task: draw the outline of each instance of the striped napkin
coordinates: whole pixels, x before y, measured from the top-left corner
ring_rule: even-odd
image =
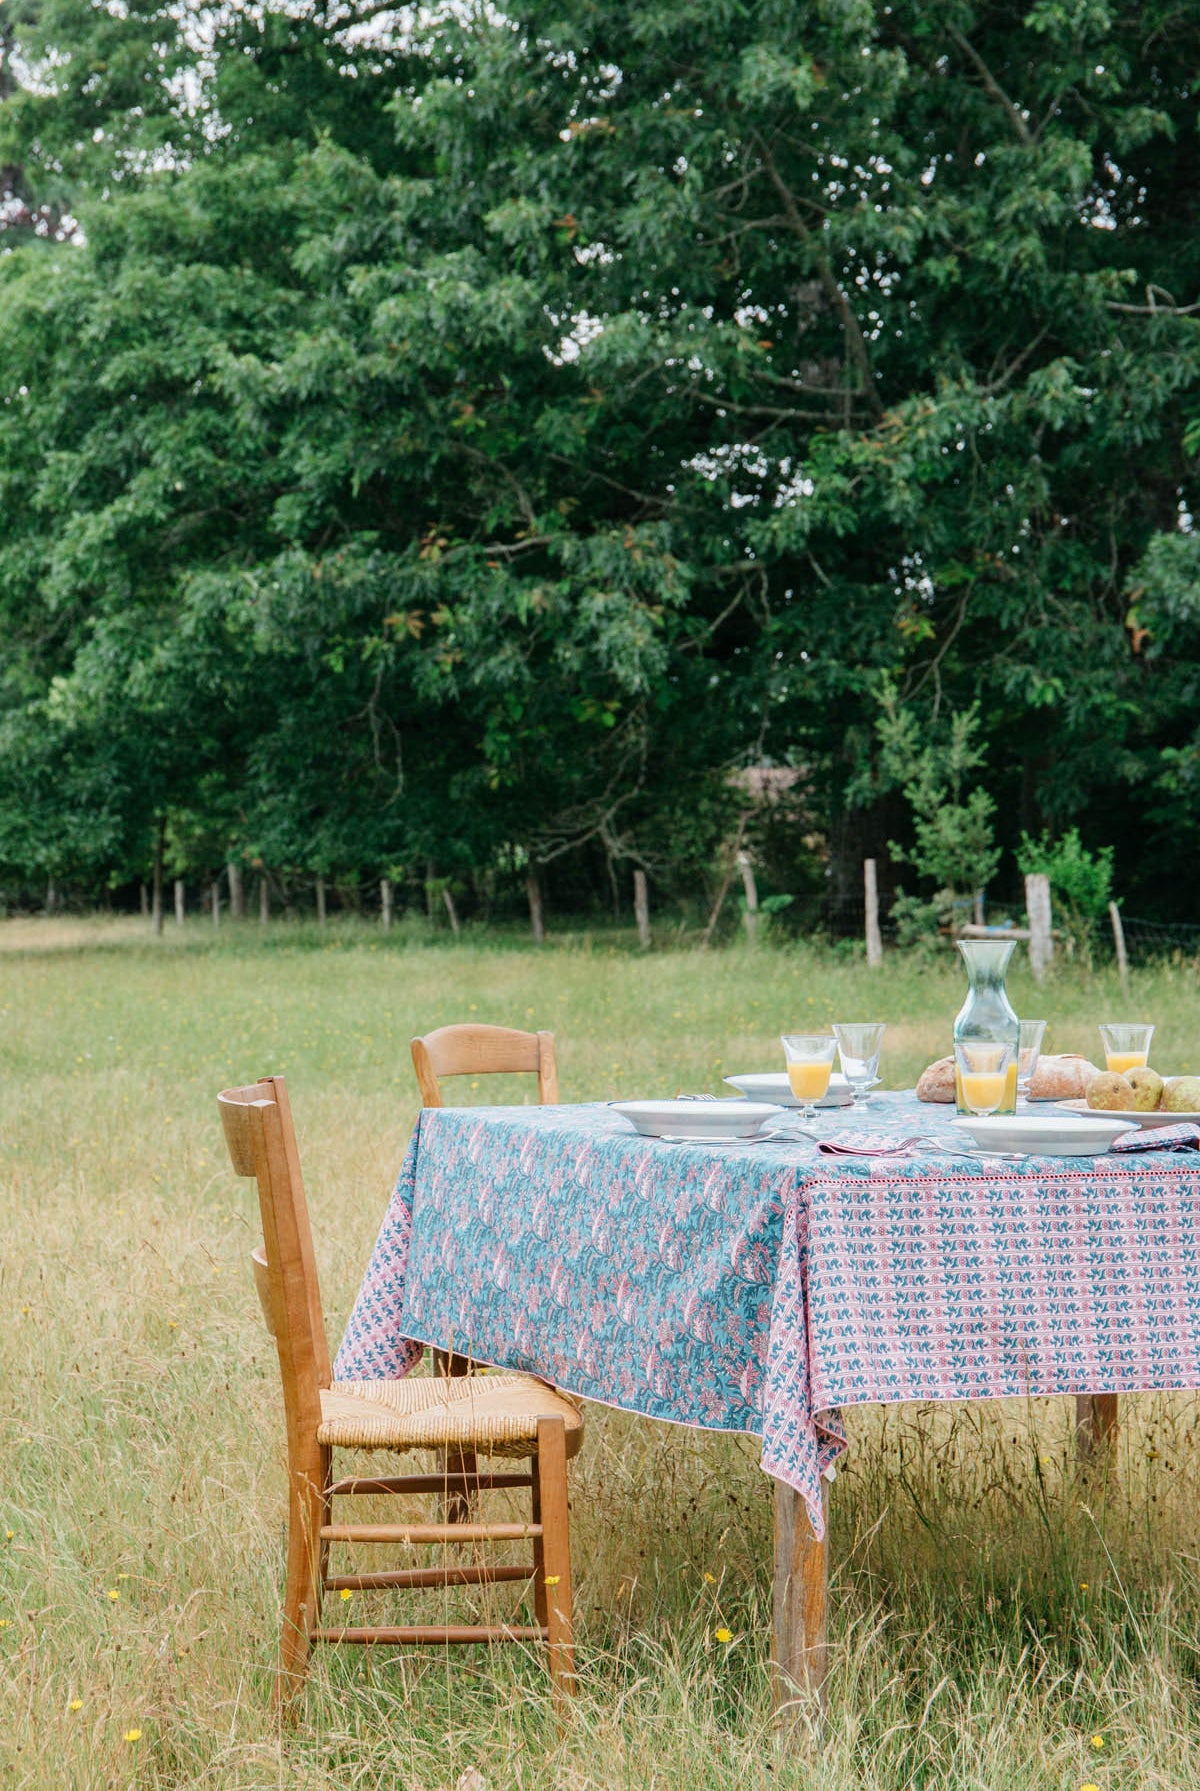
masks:
[[[1142,1128],[1137,1131],[1124,1133],[1116,1139],[1110,1147],[1111,1152],[1156,1150],[1154,1149],[1183,1150],[1200,1149],[1200,1126],[1193,1122],[1184,1122],[1179,1124],[1160,1128]]]

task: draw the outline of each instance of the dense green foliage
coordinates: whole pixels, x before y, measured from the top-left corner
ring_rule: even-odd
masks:
[[[618,0],[394,11],[346,0],[226,7],[15,0],[6,8],[0,146],[11,202],[0,254],[0,872],[12,888],[49,876],[88,889],[143,876],[156,840],[197,875],[235,856],[296,874],[456,877],[483,903],[544,865],[566,900],[644,865],[663,896],[695,894],[749,798],[729,773],[761,761],[804,768],[790,800],[834,843],[834,884],[902,828],[875,723],[887,689],[919,739],[949,749],[955,717],[977,704],[999,845],[1077,825],[1088,848],[1115,847],[1115,886],[1145,912],[1190,912],[1184,873],[1200,846],[1200,549],[1191,530],[1192,454],[1200,442],[1200,147],[1197,136],[1200,3],[1046,0],[1027,6],[828,1],[630,5]],[[794,846],[775,882],[795,889],[804,874]]]

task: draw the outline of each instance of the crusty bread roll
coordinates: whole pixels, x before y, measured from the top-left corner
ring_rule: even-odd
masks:
[[[1090,1060],[1075,1054],[1040,1056],[1028,1089],[1028,1098],[1032,1100],[1063,1100],[1084,1098],[1091,1080],[1100,1073]]]
[[[916,1091],[918,1099],[924,1102],[949,1103],[956,1099],[955,1076],[955,1058],[945,1057],[929,1065],[923,1072],[917,1084]]]

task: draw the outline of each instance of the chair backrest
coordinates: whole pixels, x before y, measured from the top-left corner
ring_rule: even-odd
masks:
[[[559,1098],[553,1033],[546,1031],[534,1033],[483,1024],[447,1025],[411,1041],[412,1056],[423,1103],[427,1108],[443,1106],[440,1077],[502,1073],[537,1073],[538,1099],[541,1104],[556,1104]]]
[[[331,1385],[331,1370],[311,1233],[295,1135],[285,1082],[282,1077],[268,1077],[245,1087],[226,1089],[217,1100],[234,1173],[256,1178],[264,1241],[252,1254],[254,1276],[269,1330],[275,1338],[282,1377],[289,1450],[301,1447],[320,1422],[320,1390]]]

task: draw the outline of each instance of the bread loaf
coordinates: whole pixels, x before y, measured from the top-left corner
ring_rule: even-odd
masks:
[[[917,1084],[916,1091],[918,1099],[924,1102],[949,1103],[955,1101],[955,1058],[945,1057],[934,1062],[925,1069]]]
[[[1090,1083],[1100,1072],[1090,1060],[1075,1054],[1040,1056],[1028,1089],[1028,1098],[1032,1100],[1058,1100],[1079,1099],[1085,1097]]]

